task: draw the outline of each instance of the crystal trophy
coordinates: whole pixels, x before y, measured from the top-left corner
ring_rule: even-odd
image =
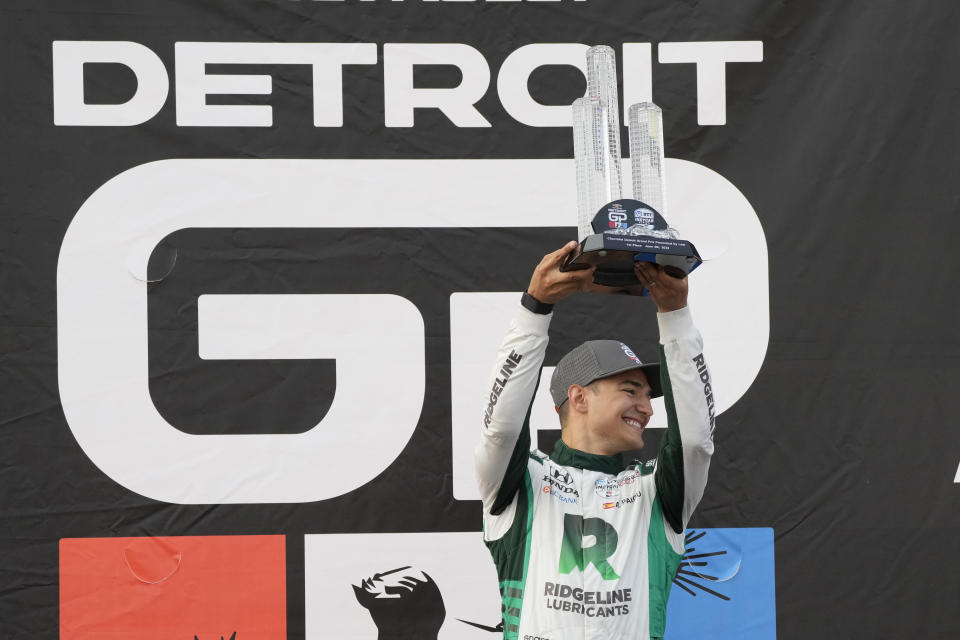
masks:
[[[622,198],[620,138],[615,58],[613,50],[608,45],[589,48],[587,55],[587,95],[573,102],[573,129],[578,198],[578,225],[581,250],[567,261],[562,270],[583,269],[595,264],[594,280],[597,284],[625,288],[629,291],[640,285],[633,268],[634,261],[643,260],[658,264],[671,276],[681,278],[701,264],[701,257],[692,243],[681,239],[676,230],[669,227],[665,219],[666,203],[662,118],[661,109],[652,103],[633,104],[628,111],[629,137],[633,199]]]

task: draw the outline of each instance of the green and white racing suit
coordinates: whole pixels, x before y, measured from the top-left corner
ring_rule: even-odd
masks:
[[[687,308],[658,315],[661,343],[661,383],[669,422],[656,461],[624,467],[620,456],[600,456],[571,449],[560,440],[550,456],[530,448],[529,416],[548,340],[547,333],[552,314],[539,315],[519,306],[498,354],[485,404],[481,440],[475,451],[476,474],[484,509],[484,538],[496,564],[503,604],[504,638],[523,640],[590,640],[663,638],[667,599],[684,550],[684,529],[703,493],[713,450],[714,406],[711,377],[702,353],[702,341]]]

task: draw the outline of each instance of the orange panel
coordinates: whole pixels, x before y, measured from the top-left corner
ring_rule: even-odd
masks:
[[[267,536],[202,536],[123,538],[64,538],[60,542],[60,640],[115,640],[119,638],[135,638],[139,640],[213,640],[228,639],[236,632],[235,640],[286,640],[285,561],[284,535]]]

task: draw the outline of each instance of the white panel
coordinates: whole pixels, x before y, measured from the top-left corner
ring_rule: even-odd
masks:
[[[305,535],[305,627],[307,640],[372,640],[378,637],[378,629],[369,611],[359,603],[352,584],[362,588],[362,580],[381,574],[382,580],[377,583],[394,585],[407,576],[423,581],[427,575],[437,589],[419,583],[415,591],[402,589],[388,603],[381,601],[374,604],[392,607],[402,628],[391,627],[382,631],[407,631],[411,637],[445,640],[491,640],[502,636],[467,623],[493,627],[501,622],[500,603],[496,570],[479,532],[452,532],[448,533],[334,534]],[[436,611],[442,606],[445,614],[432,625],[422,611]],[[405,609],[407,603],[424,609]],[[441,621],[438,635],[432,635]],[[412,632],[423,627],[423,633]],[[384,574],[405,567],[402,571]]]

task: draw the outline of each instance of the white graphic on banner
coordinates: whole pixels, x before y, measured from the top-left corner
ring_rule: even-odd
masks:
[[[581,71],[586,80],[586,44],[551,43],[549,44],[531,44],[518,48],[505,59],[500,69],[497,84],[497,91],[504,109],[517,121],[529,126],[548,127],[572,126],[572,112],[569,105],[544,105],[536,101],[529,93],[529,79],[534,70],[542,66],[563,64],[574,67]]]
[[[408,637],[426,640],[495,640],[503,635],[495,630],[501,622],[501,608],[496,571],[479,532],[452,532],[448,533],[352,534],[305,535],[305,636],[307,640],[374,640],[378,637]]]
[[[344,88],[342,78],[344,65],[377,65],[377,43],[176,42],[175,47],[175,105],[177,126],[271,127],[274,123],[271,105],[231,104],[207,104],[207,95],[270,95],[273,87],[271,74],[207,73],[206,64],[309,65],[312,70],[313,120],[316,127],[343,127]],[[162,61],[152,50],[138,43],[119,41],[54,41],[53,46],[54,123],[59,126],[133,126],[153,118],[165,104],[170,82]],[[491,127],[490,123],[475,105],[490,91],[491,66],[482,52],[465,43],[383,43],[384,123],[386,127],[413,127],[415,109],[439,109],[456,127]],[[545,127],[571,126],[572,112],[568,105],[542,105],[529,92],[529,77],[538,67],[572,66],[584,71],[586,46],[580,43],[534,43],[520,47],[505,57],[497,77],[497,94],[505,111],[515,120],[528,126]],[[721,125],[726,123],[726,64],[763,61],[762,41],[721,41],[717,42],[663,42],[658,47],[659,63],[695,63],[699,125]],[[112,63],[125,65],[136,77],[138,90],[130,100],[121,104],[86,104],[83,91],[87,69],[84,63]],[[627,42],[622,45],[624,123],[630,104],[652,100],[652,44]],[[418,65],[447,65],[457,67],[463,79],[455,88],[414,87],[414,67]]]
[[[387,127],[413,127],[415,108],[437,108],[458,127],[491,127],[490,122],[473,106],[485,95],[490,79],[490,70],[486,60],[480,52],[469,45],[454,43],[416,44],[386,43],[384,47],[384,90],[385,122]],[[462,73],[462,81],[456,88],[414,88],[414,69],[415,65],[453,65]]]
[[[365,224],[383,227],[570,227],[574,187],[570,160],[552,160],[167,160],[132,168],[105,184],[82,205],[64,236],[57,276],[59,383],[64,415],[81,448],[103,472],[130,490],[158,500],[177,503],[253,503],[318,501],[357,489],[387,468],[406,445],[419,419],[424,395],[424,340],[422,320],[410,301],[394,296],[205,296],[200,313],[201,342],[207,357],[336,358],[339,383],[331,410],[317,426],[301,434],[193,435],[178,430],[160,415],[149,396],[146,263],[154,247],[169,234],[190,227],[354,228],[357,193],[363,193],[367,210],[391,210],[391,216],[366,219]],[[697,315],[717,379],[721,411],[742,395],[760,369],[769,334],[766,247],[760,223],[744,197],[721,176],[695,163],[669,160],[670,189],[678,199],[675,224],[702,249],[709,237],[726,237],[727,252],[698,269],[691,299],[693,309],[710,309]],[[510,313],[506,297],[489,311],[488,323],[464,321],[458,305],[474,293],[452,298],[453,466],[456,498],[472,496],[472,440],[479,426],[480,399],[495,349]],[[378,348],[391,354],[391,374],[405,381],[391,397],[371,404],[358,395],[357,364]],[[543,391],[533,418],[545,424],[554,410]],[[366,457],[360,473],[351,461],[361,449]],[[378,321],[386,314],[397,320],[393,327]],[[732,286],[742,304],[729,305]],[[353,338],[362,333],[374,341],[366,345]],[[228,318],[230,309],[249,318]]]
[[[316,127],[343,127],[343,65],[371,65],[377,63],[377,46],[371,43],[253,43],[179,42],[175,44],[176,67],[176,117],[178,126],[257,126],[268,127],[273,125],[272,107],[268,105],[223,105],[207,104],[207,95],[241,94],[266,95],[272,94],[273,82],[270,75],[208,74],[206,70],[209,64],[309,64],[312,70],[313,122]]]
[[[696,63],[698,125],[726,125],[726,64],[734,62],[761,62],[763,58],[763,45],[761,41],[721,41],[717,42],[679,42],[661,43],[658,49],[659,63]]]
[[[143,123],[155,116],[164,105],[169,91],[169,81],[165,66],[159,57],[149,48],[135,42],[55,41],[52,46],[53,96],[54,124],[58,126],[131,126]],[[117,104],[87,104],[84,99],[84,66],[93,63],[121,64],[133,72],[137,79],[137,90],[127,101]]]

